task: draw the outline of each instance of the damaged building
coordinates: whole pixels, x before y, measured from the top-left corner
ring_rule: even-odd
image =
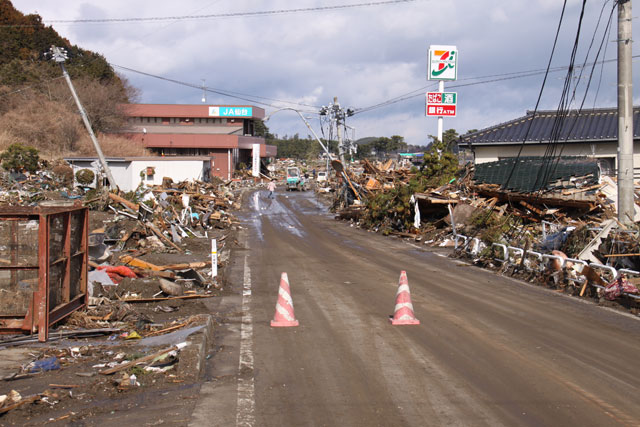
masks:
[[[163,156],[209,156],[211,175],[226,180],[231,180],[234,171],[240,163],[247,165],[252,164],[254,156],[264,161],[276,157],[277,147],[266,144],[264,138],[256,135],[253,122],[262,120],[265,116],[264,108],[246,105],[205,105],[153,104],[126,104],[121,107],[128,120],[128,128],[125,132],[130,138],[156,154]]]
[[[583,156],[596,159],[603,175],[614,176],[617,166],[618,129],[618,113],[616,108],[598,108],[571,112],[564,116],[559,116],[557,111],[527,111],[525,116],[461,136],[458,144],[461,152],[472,152],[475,164],[487,163],[520,156],[529,157],[544,156],[553,144],[560,143],[562,147],[559,154],[565,157]],[[640,179],[640,107],[634,107],[633,117],[634,141],[634,178]]]

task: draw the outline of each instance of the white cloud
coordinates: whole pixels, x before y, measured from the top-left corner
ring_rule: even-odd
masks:
[[[496,8],[492,10],[491,14],[491,18],[492,22],[497,23],[507,23],[508,21],[508,17],[505,12],[503,8]]]
[[[100,53],[113,63],[199,85],[204,78],[207,86],[254,95],[256,100],[281,105],[258,97],[278,99],[316,106],[329,104],[336,95],[343,106],[364,108],[430,85],[425,76],[427,51],[430,44],[450,44],[458,46],[460,53],[458,81],[446,84],[458,93],[458,118],[445,120],[445,129],[454,127],[461,133],[471,128],[480,128],[517,117],[534,108],[542,81],[542,75],[510,80],[503,74],[519,71],[545,69],[549,57],[562,6],[558,0],[515,1],[483,0],[434,1],[424,0],[404,4],[258,17],[246,17],[117,24],[54,24],[54,28],[73,43]],[[25,13],[38,11],[45,21],[53,19],[151,17],[302,8],[354,3],[350,0],[285,0],[232,2],[184,0],[177,2],[162,0],[137,0],[134,7],[125,0],[66,2],[63,9],[58,3],[39,0],[13,0],[14,6]],[[354,116],[351,120],[359,136],[403,135],[409,143],[426,143],[427,135],[436,133],[436,120],[424,117],[424,98],[420,96]],[[143,102],[199,102],[201,94],[199,90],[125,72],[133,84],[141,89]],[[581,1],[570,0],[553,66],[567,65],[577,24]],[[309,133],[296,114],[279,113],[270,122],[271,129],[278,134]],[[615,64],[606,64],[596,106],[611,106],[615,101]],[[564,76],[562,72],[549,75],[541,106],[545,108],[556,108]],[[588,3],[582,31],[582,46],[586,46],[591,39],[602,4]],[[465,86],[479,76],[494,76],[495,82]],[[208,94],[209,101],[222,103],[247,102]],[[615,44],[607,42],[607,58],[615,57]],[[579,61],[583,61],[586,47],[579,53]],[[591,86],[595,92],[597,77]]]

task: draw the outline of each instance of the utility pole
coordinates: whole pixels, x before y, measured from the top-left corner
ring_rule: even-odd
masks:
[[[349,108],[345,111],[338,102],[338,97],[334,97],[333,103],[328,106],[323,106],[320,111],[320,116],[327,116],[331,127],[332,127],[335,122],[337,133],[339,157],[340,161],[346,169],[345,158],[345,151],[351,152],[350,147],[347,147],[343,138],[343,127],[348,127],[346,124],[346,118],[351,116],[355,113],[353,109]]]
[[[631,0],[618,0],[618,134],[618,220],[623,224],[633,224],[635,211],[634,206],[634,169],[633,158],[634,152],[633,129],[632,67],[632,9]]]
[[[78,108],[84,123],[93,143],[99,158],[100,162],[109,182],[109,187],[112,189],[117,189],[117,186],[102,152],[102,151],[93,131],[87,115],[78,97],[69,75],[64,65],[64,63],[67,58],[66,51],[62,48],[52,46],[49,53],[54,61],[60,64],[63,74]]]
[[[343,138],[342,131],[342,127],[344,116],[344,112],[342,111],[338,102],[338,97],[334,97],[333,102],[333,107],[335,115],[337,134],[339,155],[340,161],[344,166],[345,164]]]
[[[440,142],[443,143],[443,116],[438,116],[437,121],[437,137]],[[444,93],[444,81],[440,79],[439,84],[439,88],[438,90],[441,94]]]

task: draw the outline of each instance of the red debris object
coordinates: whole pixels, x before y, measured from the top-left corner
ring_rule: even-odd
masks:
[[[609,300],[614,300],[619,297],[624,293],[631,294],[638,294],[639,292],[638,288],[630,284],[625,276],[621,276],[606,286],[604,293],[605,298]]]
[[[134,273],[132,269],[126,266],[98,266],[97,269],[100,270],[104,270],[115,283],[119,283],[124,277],[137,278],[138,276]]]

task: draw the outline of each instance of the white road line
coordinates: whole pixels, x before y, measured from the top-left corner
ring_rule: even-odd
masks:
[[[244,278],[242,304],[242,316],[241,329],[240,350],[238,371],[237,404],[236,426],[241,426],[252,427],[255,423],[255,418],[254,414],[255,408],[254,373],[254,357],[252,349],[253,343],[253,333],[252,316],[250,311],[251,295],[251,275],[245,255],[244,264]]]

